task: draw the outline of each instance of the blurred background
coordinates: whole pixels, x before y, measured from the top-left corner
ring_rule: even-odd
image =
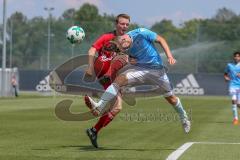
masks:
[[[19,73],[19,85],[22,90],[28,90],[27,86],[31,80],[35,85],[41,80],[53,69],[67,60],[75,56],[86,54],[89,48],[96,38],[105,32],[108,32],[114,29],[114,20],[116,15],[123,12],[129,14],[133,19],[129,30],[139,27],[145,27],[154,31],[166,38],[174,55],[177,60],[177,65],[170,67],[169,73],[174,74],[194,74],[195,76],[203,74],[222,76],[227,62],[232,61],[232,53],[240,49],[240,17],[235,8],[238,2],[231,3],[228,1],[209,2],[209,6],[202,7],[205,2],[201,2],[201,4],[194,5],[187,0],[181,4],[169,4],[169,2],[163,3],[155,1],[147,7],[145,4],[138,4],[135,10],[127,8],[132,4],[124,5],[125,1],[114,5],[113,2],[101,1],[89,1],[89,2],[73,0],[69,2],[68,6],[65,0],[57,1],[29,1],[29,3],[17,4],[15,6],[12,0],[6,0],[6,68],[17,68]],[[86,36],[84,40],[81,44],[71,45],[65,38],[66,30],[73,25],[79,25],[85,30]],[[0,50],[3,51],[3,24],[1,20],[0,25]],[[159,8],[159,15],[155,13],[151,15],[154,4]],[[171,8],[176,10],[177,14],[172,14],[171,11],[167,12],[165,8]],[[194,8],[197,9],[196,13],[191,12]],[[178,10],[173,7],[180,5]],[[146,14],[140,11],[146,9]],[[33,85],[28,89],[34,90]],[[115,9],[118,4],[120,9]],[[2,55],[0,63],[3,63]],[[105,8],[112,7],[112,10]],[[162,7],[157,5],[162,3]],[[65,7],[62,6],[66,3]]]

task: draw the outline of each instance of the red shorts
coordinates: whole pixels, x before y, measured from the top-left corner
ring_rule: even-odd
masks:
[[[94,69],[95,73],[98,78],[102,77],[108,70],[110,67],[112,58],[107,58],[104,56],[100,56],[95,60],[94,65]]]
[[[95,61],[94,66],[94,70],[96,75],[98,79],[102,77],[106,74],[110,67],[112,58],[113,57],[107,58],[104,56],[99,56]],[[101,83],[105,90],[110,84],[111,86],[111,81],[105,83]]]
[[[127,63],[127,56],[121,56],[123,57],[118,56],[113,59],[111,58],[113,57],[107,58],[104,56],[99,56],[95,61],[94,69],[95,71],[96,76],[97,76],[99,80],[100,78],[100,82],[103,86],[105,90],[114,80],[118,71]]]

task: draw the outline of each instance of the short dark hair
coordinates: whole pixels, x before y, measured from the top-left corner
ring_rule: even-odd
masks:
[[[239,56],[240,56],[240,52],[238,51],[234,52],[233,55],[234,57],[238,55]]]
[[[119,14],[116,18],[115,22],[118,23],[119,18],[125,18],[129,20],[130,23],[130,16],[127,14],[122,13],[124,14]]]

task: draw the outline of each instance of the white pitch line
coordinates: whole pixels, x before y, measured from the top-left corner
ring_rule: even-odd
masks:
[[[188,142],[186,143],[181,146],[176,150],[169,155],[166,160],[177,160],[186,150],[192,146],[195,142]]]
[[[176,160],[188,149],[194,144],[224,144],[237,145],[235,144],[240,145],[240,143],[236,143],[220,142],[188,142],[186,143],[185,143],[176,150],[169,155],[166,160]]]

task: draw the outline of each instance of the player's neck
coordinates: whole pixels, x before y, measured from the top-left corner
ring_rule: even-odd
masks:
[[[121,36],[123,34],[120,34],[116,29],[116,36]]]

